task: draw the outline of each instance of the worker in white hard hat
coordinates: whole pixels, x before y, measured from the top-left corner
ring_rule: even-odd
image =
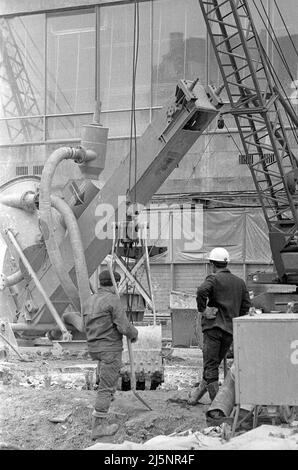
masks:
[[[245,282],[240,278],[231,273],[227,266],[230,260],[229,252],[224,248],[218,247],[211,250],[208,258],[211,266],[212,274],[208,275],[205,280],[197,289],[197,294],[196,298],[198,311],[202,313],[201,321],[203,336],[203,376],[201,381],[198,386],[193,389],[189,397],[188,403],[195,406],[208,390],[211,401],[213,401],[219,389],[219,367],[223,359],[231,346],[233,339],[233,318],[247,314],[251,305],[248,291]]]

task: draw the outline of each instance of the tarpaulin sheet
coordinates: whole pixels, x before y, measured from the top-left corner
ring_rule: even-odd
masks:
[[[272,256],[268,235],[268,230],[266,222],[263,215],[261,211],[253,212],[246,214],[246,260],[250,262],[257,263],[273,263]]]
[[[148,220],[150,227],[148,244],[167,247],[167,251],[163,254],[152,257],[152,262],[179,263],[188,263],[204,261],[211,249],[217,246],[225,247],[229,251],[232,262],[262,264],[272,264],[272,257],[269,243],[267,226],[261,209],[240,211],[235,209],[227,210],[202,210],[200,205],[195,210],[187,209],[180,210],[162,209],[151,210],[151,216]]]
[[[201,248],[196,252],[192,252],[185,248],[184,239],[175,244],[175,250],[174,261],[176,262],[190,260],[205,260],[211,249],[217,246],[224,246],[229,251],[231,258],[236,261],[242,261],[242,245],[244,225],[243,220],[243,214],[223,211],[203,211],[203,234]]]

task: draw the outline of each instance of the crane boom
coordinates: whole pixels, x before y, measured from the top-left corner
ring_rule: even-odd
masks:
[[[183,157],[216,116],[221,103],[212,89],[205,89],[198,81],[192,82],[181,80],[177,85],[175,99],[161,110],[138,141],[138,160],[136,180],[130,189],[130,195],[137,194],[137,203],[145,205],[177,166]],[[89,183],[86,188],[82,204],[72,208],[78,219],[89,276],[91,276],[99,265],[110,252],[112,245],[112,235],[105,235],[99,226],[100,222],[99,214],[102,214],[102,209],[106,210],[108,215],[103,226],[111,226],[114,221],[120,222],[125,220],[126,214],[126,197],[129,186],[129,163],[130,159],[128,154],[101,189],[99,194],[93,184]],[[39,278],[43,285],[47,285],[47,292],[58,313],[62,314],[69,302],[59,281],[53,272],[53,268],[50,264],[47,269],[43,266],[39,273]],[[62,259],[71,278],[76,282],[76,277],[71,247],[67,236],[60,247]],[[46,305],[33,283],[30,291],[40,309],[44,311],[42,322],[49,322],[50,316]]]

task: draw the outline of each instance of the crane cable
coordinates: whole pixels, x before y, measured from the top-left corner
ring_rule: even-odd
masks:
[[[131,191],[132,183],[132,155],[134,149],[134,190],[133,199],[136,203],[137,196],[136,192],[137,172],[137,140],[136,117],[136,79],[138,59],[139,49],[139,0],[134,0],[134,23],[133,46],[133,54],[132,77],[132,85],[131,108],[130,135],[129,167],[129,186],[128,190]]]
[[[273,26],[261,0],[261,3],[264,11],[267,18],[268,23],[270,27],[273,32],[273,38],[267,27],[256,5],[255,6],[259,14],[266,29],[273,44],[275,45],[275,40],[279,47],[281,54],[277,51],[284,64],[289,75],[296,90],[298,89],[283,52],[277,37],[274,31]],[[262,51],[265,57],[270,70],[275,79],[278,83],[285,96],[287,96],[286,91],[270,59],[263,46],[262,47]],[[285,22],[281,12],[275,0],[274,1],[280,17],[284,25],[290,40],[298,57],[298,52],[288,29]],[[292,122],[286,112],[286,117],[290,127],[293,137],[298,145],[298,139],[297,132]],[[296,113],[294,108],[290,100],[288,100],[289,105],[294,113]]]
[[[254,0],[253,1],[254,5],[257,11],[272,42],[276,48],[277,52],[281,59],[292,81],[297,89],[297,85],[295,83],[294,78],[292,75],[283,53],[277,37],[274,32],[272,24],[269,17],[265,11],[268,23],[270,27],[274,34],[272,35],[265,22]],[[278,83],[280,88],[283,92],[286,97],[287,95],[286,91],[267,53],[262,45],[261,40],[260,43],[264,57],[266,58],[267,65],[270,70],[271,74],[275,79],[275,83]],[[295,140],[298,144],[298,139],[297,134],[287,114],[287,119]],[[290,108],[291,107],[294,113],[295,112],[294,108],[291,102],[288,100]],[[277,48],[276,43],[279,45],[280,50]],[[279,11],[280,15],[281,15],[280,9]],[[263,3],[262,5],[264,10]]]
[[[193,167],[191,172],[187,180],[186,179],[186,184],[189,182],[197,167],[200,163],[212,140],[216,134],[217,124],[213,131],[211,131],[211,135],[208,141],[203,150],[203,151],[199,156],[196,163]],[[215,153],[214,151],[213,153]]]
[[[291,71],[286,59],[279,41],[277,36],[274,30],[272,23],[266,10],[263,4],[262,0],[260,0],[264,13],[268,22],[268,24],[272,32],[272,36],[263,18],[259,9],[256,4],[255,0],[253,0],[254,5],[266,29],[272,41],[272,42],[276,49],[292,81],[293,82],[294,82],[294,78]],[[295,86],[297,90],[297,86],[295,85]],[[273,39],[272,37],[273,34]]]
[[[262,46],[262,52],[266,60],[266,64],[271,73],[272,76],[275,80],[275,84],[279,83],[278,84],[283,93],[286,98],[287,94],[285,89],[272,63],[272,62],[269,57],[264,48]],[[292,122],[289,117],[287,113],[286,114],[286,118],[289,124],[290,129],[297,144],[298,144],[298,138],[296,129],[294,127]],[[290,100],[287,100],[289,105],[293,112],[293,113],[297,114]]]
[[[286,60],[279,42],[269,17],[267,13],[265,12],[269,26],[273,33],[271,33],[262,16],[260,11],[255,2],[255,0],[253,0],[256,9],[271,40],[277,51],[277,52],[281,59],[288,73],[296,88],[297,89],[294,78],[289,68],[289,66]],[[271,66],[272,72],[275,76],[278,81],[280,86],[285,94],[287,96],[284,88],[280,80],[268,55],[263,46],[262,46],[262,50],[267,59]],[[298,53],[297,49],[295,47],[295,51]],[[284,22],[282,15],[281,17]],[[276,44],[280,47],[278,48]],[[264,10],[263,3],[262,5]],[[261,46],[262,44],[260,40]],[[293,109],[294,112],[294,108]]]
[[[287,32],[288,36],[295,51],[297,56],[298,56],[298,51],[296,47],[292,37],[286,24],[283,17],[281,12],[277,4],[276,0],[274,0],[275,5],[280,17],[285,28]]]
[[[134,0],[134,9],[133,32],[133,42],[132,75],[131,111],[130,128],[130,137],[129,160],[129,180],[127,192],[127,203],[137,202],[137,192],[136,188],[137,180],[137,139],[136,116],[136,82],[139,47],[139,0]],[[133,293],[130,299],[128,282],[126,285],[126,297],[127,311],[131,322],[133,322],[132,311],[135,288],[135,285],[133,288]],[[129,244],[125,251],[125,265],[128,270],[130,251],[130,247]],[[132,183],[132,173],[134,171],[134,180]],[[133,194],[131,194],[132,184],[134,188]],[[133,168],[133,152],[134,154],[134,169]]]

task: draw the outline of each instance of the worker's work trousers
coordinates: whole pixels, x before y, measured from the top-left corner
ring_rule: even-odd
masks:
[[[122,362],[122,351],[118,351],[114,352],[106,352],[90,353],[91,358],[98,361],[98,371],[99,381],[96,400],[95,405],[95,411],[100,412],[107,413],[116,390],[121,368]]]
[[[228,351],[232,343],[233,339],[232,335],[224,331],[219,328],[212,328],[204,331],[203,336],[203,379],[209,384],[215,381],[218,381],[219,373],[219,368],[220,364]]]

